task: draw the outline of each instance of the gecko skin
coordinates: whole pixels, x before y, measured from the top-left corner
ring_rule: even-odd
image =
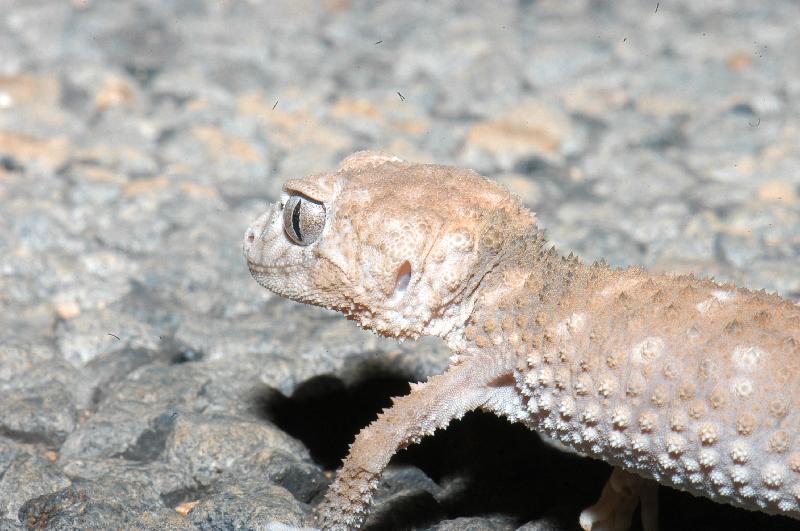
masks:
[[[281,201],[254,222],[245,234],[244,251],[252,275],[266,288],[294,300],[339,310],[363,327],[394,338],[442,337],[454,353],[448,371],[415,385],[358,434],[318,512],[323,529],[357,529],[364,521],[380,475],[393,454],[474,409],[487,410],[519,423],[616,467],[596,504],[579,515],[583,529],[627,530],[634,510],[641,501],[645,529],[656,529],[655,482],[744,508],[800,518],[800,308],[783,298],[687,275],[651,275],[639,268],[613,269],[603,263],[585,264],[573,257],[563,257],[547,244],[533,214],[501,186],[469,170],[407,162],[380,152],[359,152],[344,160],[337,172],[287,181]]]

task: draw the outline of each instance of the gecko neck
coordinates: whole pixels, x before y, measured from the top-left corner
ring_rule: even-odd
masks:
[[[572,255],[564,256],[557,252],[547,241],[542,230],[534,228],[521,237],[513,239],[485,265],[481,275],[476,275],[467,290],[468,294],[461,302],[451,325],[444,334],[439,334],[454,352],[459,353],[466,351],[470,340],[465,333],[470,324],[484,322],[488,319],[495,319],[508,306],[524,307],[527,314],[531,316],[551,312],[580,285],[585,287],[592,268],[608,268],[603,265],[588,266]]]

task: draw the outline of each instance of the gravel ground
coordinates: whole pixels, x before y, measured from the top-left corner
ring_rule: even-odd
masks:
[[[354,433],[412,381],[443,370],[448,352],[436,341],[399,345],[372,337],[336,315],[277,299],[252,282],[240,254],[241,235],[288,178],[332,169],[341,158],[357,149],[382,149],[410,159],[468,166],[502,181],[534,209],[560,249],[618,265],[643,264],[654,270],[690,271],[800,297],[800,7],[796,2],[674,1],[365,2],[344,0],[128,0],[0,0],[0,525],[0,529],[259,529],[306,525]],[[524,428],[473,413],[447,430],[398,455],[385,477],[368,529],[575,529],[578,510],[594,501],[610,470],[603,464],[553,450]],[[790,529],[788,520],[737,510],[662,488],[662,524],[665,529]]]

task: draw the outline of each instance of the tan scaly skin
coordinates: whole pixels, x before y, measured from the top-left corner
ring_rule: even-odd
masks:
[[[572,257],[563,257],[548,246],[533,214],[499,185],[469,170],[406,162],[385,153],[359,152],[346,159],[337,172],[287,181],[281,201],[253,223],[245,235],[244,250],[250,270],[260,284],[289,299],[339,310],[363,327],[394,338],[442,337],[454,353],[449,370],[413,388],[358,434],[319,511],[323,529],[356,529],[364,522],[379,476],[393,454],[474,409],[483,409],[522,423],[583,453],[610,463],[616,467],[598,502],[580,515],[581,526],[588,530],[626,530],[640,501],[645,529],[656,529],[654,481],[739,507],[800,518],[800,386],[800,308],[781,297],[689,276],[651,275],[638,268],[613,269],[602,263],[587,265]]]

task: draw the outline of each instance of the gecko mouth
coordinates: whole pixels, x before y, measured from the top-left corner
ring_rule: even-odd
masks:
[[[303,264],[302,262],[297,263],[279,264],[273,264],[267,265],[260,263],[252,262],[248,260],[248,267],[251,273],[252,274],[273,275],[288,272],[302,268]]]
[[[295,276],[294,272],[302,269],[302,264],[274,265],[267,265],[248,262],[249,271],[256,282],[273,293],[300,302],[304,302],[304,291],[301,285],[293,284],[286,281],[287,277]]]

